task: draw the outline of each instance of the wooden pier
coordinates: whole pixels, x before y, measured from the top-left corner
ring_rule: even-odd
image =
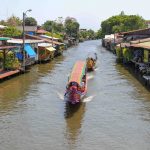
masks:
[[[15,70],[13,71],[1,71],[0,74],[0,80],[2,81],[4,79],[11,77],[20,73],[20,70]]]

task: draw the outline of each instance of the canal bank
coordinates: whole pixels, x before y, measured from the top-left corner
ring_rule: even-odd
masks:
[[[100,148],[104,150],[110,149],[111,150],[145,150],[149,149],[150,145],[149,141],[150,137],[150,93],[125,69],[119,65],[116,64],[114,55],[100,46],[100,40],[96,41],[87,41],[65,51],[63,56],[58,57],[49,64],[35,65],[30,72],[13,79],[0,84],[0,144],[1,150],[27,150],[31,149],[42,150],[50,149],[65,150],[99,150]],[[63,96],[67,82],[68,75],[72,69],[73,65],[77,60],[85,58],[89,51],[96,51],[98,55],[98,67],[96,71],[89,74],[88,87],[88,93],[84,103],[73,109],[67,106],[63,100]]]
[[[135,78],[140,81],[140,83],[144,85],[149,91],[150,89],[150,48],[149,44],[150,39],[148,38],[149,36],[149,27],[148,29],[136,30],[128,32],[123,32],[118,34],[106,35],[104,39],[102,39],[102,46],[116,55],[116,62],[122,64]]]

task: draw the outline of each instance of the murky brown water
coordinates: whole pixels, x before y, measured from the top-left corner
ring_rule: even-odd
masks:
[[[80,44],[79,46],[69,49],[60,57],[48,64],[38,65],[34,66],[29,73],[20,76],[0,84],[0,150],[80,150],[150,150],[150,93],[131,75],[122,67],[115,64],[115,56],[101,47],[100,45],[100,41],[89,41]],[[76,60],[81,59],[85,59],[85,54],[92,50],[98,52],[98,69],[93,73],[89,73],[88,93],[84,103],[73,108],[68,106],[62,99],[67,81],[67,77],[70,72],[72,67]]]

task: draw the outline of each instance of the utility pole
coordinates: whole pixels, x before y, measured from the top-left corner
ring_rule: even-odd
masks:
[[[23,68],[24,73],[25,71],[25,49],[24,51],[25,47],[25,17],[27,12],[31,12],[33,10],[30,9],[25,12],[23,12],[23,66],[22,64]]]

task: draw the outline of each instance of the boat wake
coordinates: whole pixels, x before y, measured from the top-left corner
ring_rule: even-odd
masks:
[[[61,92],[56,92],[58,97],[61,99],[59,100],[64,100],[64,94],[60,93]]]
[[[88,96],[90,97],[83,98],[82,102],[85,103],[89,102],[93,100],[95,96],[94,95],[92,96]],[[64,95],[63,93],[57,92],[56,92],[58,97],[59,97],[60,100],[64,101],[65,100]]]
[[[94,77],[94,75],[88,75],[87,78],[87,80],[93,79]]]
[[[95,96],[90,96],[88,97],[83,99],[83,101],[84,103],[92,101]]]
[[[95,71],[98,71],[100,69],[96,68],[95,67]]]

